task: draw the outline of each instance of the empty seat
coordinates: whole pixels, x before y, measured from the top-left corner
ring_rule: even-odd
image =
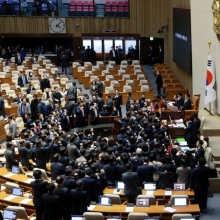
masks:
[[[112,200],[112,204],[121,204],[121,200],[119,195],[109,194],[104,194],[103,197],[110,197]]]
[[[170,198],[170,202],[173,206],[174,204],[174,199],[177,198],[186,198],[188,200],[189,199],[187,195],[172,195]]]
[[[126,74],[124,74],[123,76],[122,74],[122,79],[125,80],[129,80],[130,79],[130,75]]]
[[[126,71],[124,70],[118,70],[118,74],[121,75],[127,74],[126,73]]]
[[[132,80],[126,80],[126,85],[131,86],[135,85],[134,84],[134,81]]]
[[[1,85],[1,91],[6,90],[4,91],[9,90],[10,90],[10,85],[8,83],[4,83],[2,84]]]
[[[190,214],[175,214],[172,216],[172,220],[181,220],[182,218],[191,217],[193,216]]]
[[[91,71],[85,71],[85,76],[88,76],[86,77],[91,76],[95,74]]]
[[[174,89],[173,84],[167,84],[166,87],[166,89]]]
[[[114,78],[112,75],[106,75],[106,81],[110,81],[115,79]]]
[[[66,89],[67,89],[73,85],[72,83],[66,83]]]
[[[106,67],[107,68],[105,69],[109,71],[114,70],[114,66],[110,65],[107,65]]]
[[[91,76],[90,77],[90,81],[92,81],[97,80],[98,76],[93,75]]]
[[[61,78],[60,81],[61,84],[66,84],[66,81],[70,80],[67,78]]]
[[[140,85],[148,85],[148,80],[140,80]]]
[[[5,107],[9,107],[9,105],[7,99],[4,99],[4,103]]]
[[[16,183],[10,182],[6,182],[5,184],[6,192],[8,193],[12,193],[12,191],[14,187],[19,188],[19,185]]]
[[[127,92],[128,94],[128,92],[132,92],[132,87],[130,86],[123,86],[123,92]]]
[[[182,89],[182,86],[179,84],[174,84],[174,89]]]
[[[141,69],[141,66],[139,65],[134,65],[134,69]]]
[[[78,68],[78,72],[85,72],[87,69],[84,67],[79,66]]]
[[[100,67],[98,66],[92,66],[92,71],[100,71]]]
[[[127,69],[127,65],[121,65],[120,68],[122,70],[126,70]]]
[[[8,206],[7,205],[6,210],[11,210],[16,211],[16,219],[32,220],[36,219],[34,216],[33,218],[31,217],[35,214],[34,213],[30,216],[28,216],[28,215],[25,208],[21,206]]]
[[[132,60],[132,64],[133,66],[138,65],[139,65],[139,60]]]
[[[128,218],[127,220],[142,220],[146,217],[148,217],[148,214],[144,213],[129,213]]]
[[[86,217],[86,220],[104,220],[103,214],[99,212],[84,212],[83,215],[84,216]]]
[[[122,60],[121,63],[121,65],[126,65],[127,67],[128,63],[127,60]]]
[[[22,70],[26,67],[22,65],[21,66],[17,66],[17,70],[20,71],[24,71]]]
[[[13,70],[12,72],[12,76],[19,75],[21,73],[17,70]]]
[[[6,124],[4,127],[4,129],[6,133],[7,136],[9,133],[9,124]]]
[[[116,90],[112,87],[105,87],[105,93],[114,93],[115,91]]]
[[[120,85],[118,81],[114,80],[113,79],[110,83],[110,84],[112,87],[117,86],[119,86]]]
[[[16,96],[15,91],[13,90],[7,90],[6,93],[7,96],[8,94],[10,98],[11,97],[15,98]]]
[[[109,61],[109,64],[112,65],[116,65],[116,62],[114,61]]]
[[[24,122],[22,117],[17,117],[15,120],[17,124],[17,127],[20,128],[24,128]]]
[[[145,79],[145,75],[143,74],[138,74],[137,77],[138,80],[144,80]]]
[[[90,62],[84,62],[84,67],[91,67],[92,65],[92,63]]]
[[[149,91],[149,86],[147,85],[142,85],[141,87],[141,91]]]
[[[142,73],[141,69],[135,69],[134,72],[136,74],[142,74]]]
[[[109,71],[108,70],[104,70],[101,72],[103,73],[101,74],[106,76],[107,75],[111,75]]]
[[[138,195],[137,199],[138,198],[144,198],[149,199],[149,205],[156,205],[157,201],[154,195]]]
[[[171,82],[171,80],[169,79],[164,79],[163,82],[165,84],[170,84]]]

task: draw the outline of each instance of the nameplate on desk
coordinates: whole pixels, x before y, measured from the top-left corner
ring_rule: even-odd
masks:
[[[23,200],[19,203],[24,204],[26,204],[30,202],[31,201],[33,201],[31,199],[27,198]]]
[[[10,177],[16,174],[12,173],[9,173],[3,176],[6,177]]]
[[[172,195],[172,191],[171,190],[169,191],[165,191],[165,196],[171,196]]]
[[[28,179],[22,182],[27,183],[29,184],[33,181],[35,180],[33,179]]]
[[[118,191],[117,189],[114,189],[113,194],[120,194],[121,190]]]
[[[146,195],[154,195],[154,191],[146,191]]]
[[[91,205],[87,207],[87,210],[90,211],[94,210],[94,209],[96,205]]]
[[[9,201],[10,201],[14,199],[15,198],[17,197],[13,195],[11,195],[3,199]]]
[[[133,212],[134,208],[135,207],[129,207],[127,206],[125,210],[125,212]]]
[[[168,212],[172,213],[176,211],[177,210],[170,207],[165,207],[167,208],[162,209]]]

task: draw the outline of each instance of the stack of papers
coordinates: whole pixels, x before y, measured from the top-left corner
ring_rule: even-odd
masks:
[[[113,194],[120,194],[121,190],[117,191],[117,189],[114,189]]]
[[[176,211],[177,210],[170,207],[165,207],[167,208],[162,209],[171,213],[172,213]]]
[[[182,124],[183,123],[183,119],[179,119],[174,121],[176,122],[174,123],[178,124]]]
[[[125,212],[133,212],[134,208],[135,207],[126,207]]]
[[[90,211],[94,210],[95,206],[96,205],[89,205],[91,206],[87,207],[88,211]]]
[[[171,190],[169,191],[165,191],[165,195],[167,196],[172,195],[172,191]]]

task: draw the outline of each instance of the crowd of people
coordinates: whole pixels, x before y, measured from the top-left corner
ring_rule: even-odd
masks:
[[[96,62],[96,53],[93,48],[90,48],[90,46],[87,46],[87,49],[85,49],[85,46],[83,46],[80,52],[81,61],[86,62],[92,62],[90,63],[95,64]]]

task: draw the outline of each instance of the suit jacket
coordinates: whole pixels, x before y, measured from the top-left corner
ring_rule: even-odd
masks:
[[[69,158],[69,162],[70,161],[74,160],[75,161],[80,155],[79,149],[73,144],[69,143],[67,146],[68,154]]]
[[[24,87],[23,76],[19,76],[18,79],[18,84],[17,82],[18,86],[23,87]],[[28,84],[28,80],[26,76],[24,76],[25,85],[26,84]]]
[[[102,93],[103,91],[103,89],[104,85],[102,81],[98,81],[100,82],[97,82],[97,91],[98,93]]]
[[[42,194],[41,202],[42,212],[45,220],[60,220],[62,215],[60,207],[61,203],[62,204],[60,200],[58,195],[56,195],[53,193],[47,193],[43,195]]]
[[[37,90],[33,87],[29,88],[31,87],[29,87],[26,91],[27,94],[30,94],[32,92],[30,91]]]
[[[124,187],[124,191],[125,195],[138,195],[138,178],[137,173],[129,171],[128,171],[122,174],[122,181],[123,181],[125,185]]]
[[[188,125],[186,129],[186,138],[196,138],[196,132],[197,130],[195,125],[194,122],[190,121],[189,123],[188,121]]]
[[[55,109],[55,108],[54,104],[49,103],[47,106],[49,116]]]
[[[153,173],[156,172],[156,171],[154,167],[147,164],[143,164],[143,165],[138,167],[137,169],[137,173],[139,178],[141,181],[142,182],[151,182],[155,181],[153,179]]]
[[[195,190],[207,190],[209,186],[209,168],[208,168],[204,166],[203,167],[199,166],[195,168],[191,171],[190,184],[190,188],[194,189]]]
[[[67,115],[70,116],[72,115],[73,117],[75,114],[75,104],[74,104],[70,102],[71,103],[66,103],[65,106],[64,106],[67,111]]]
[[[95,110],[94,108],[91,108],[90,113],[90,121],[93,122],[94,122],[96,118],[99,118],[99,111],[97,107],[96,110],[97,115],[96,117]]]
[[[33,190],[34,194],[33,201],[34,205],[38,205],[37,206],[41,205],[41,199],[42,195],[46,193],[47,191],[47,186],[48,182],[44,181],[41,179],[33,181],[30,184],[30,185]]]
[[[108,184],[108,185],[112,185],[114,186],[115,181],[119,180],[118,179],[118,169],[117,165],[113,164],[106,164],[108,165],[104,165],[103,168],[105,171],[106,177]]]
[[[17,129],[17,124],[14,120],[10,120],[12,121],[9,123],[9,133],[12,134],[12,138],[13,138],[17,137],[18,134]]]
[[[184,105],[184,101],[183,97],[180,97],[180,98],[176,100],[176,103],[177,107],[183,106]]]
[[[17,102],[18,104],[21,103],[21,99],[17,98],[14,98],[12,102]]]
[[[200,158],[204,158],[205,154],[204,148],[203,147],[199,147],[201,148],[197,148],[199,149],[195,151],[195,156],[197,160]]]
[[[31,114],[31,108],[29,103],[26,103],[25,110],[25,114]],[[21,115],[22,107],[22,103],[19,103],[18,108],[18,114]]]
[[[23,56],[20,56],[20,60],[19,61],[18,56],[15,56],[15,62],[17,65],[21,65],[24,60]]]
[[[73,99],[77,99],[77,88],[74,86],[70,86],[68,90],[67,91],[67,98],[73,100]]]
[[[109,113],[110,114],[111,114],[113,107],[113,101],[110,99],[109,99],[106,104],[106,109]]]
[[[161,74],[157,74],[156,77],[156,81],[154,82],[158,85],[156,86],[160,86],[160,88],[163,84],[163,80]]]
[[[84,107],[83,111],[84,109],[84,117],[83,115],[81,108],[78,106],[76,109],[76,122],[80,123],[84,121],[83,120],[85,117],[85,112],[86,114],[85,109]]]
[[[116,60],[114,59],[118,58],[118,52],[115,50],[114,49],[115,54],[115,58],[113,55],[113,51],[111,49],[109,52],[109,59],[112,60]]]
[[[67,64],[67,57],[66,56],[62,56],[60,60],[60,62],[62,66],[66,66]]]
[[[82,180],[84,184],[83,186],[83,190],[87,191],[88,194],[91,201],[95,201],[97,200],[96,189],[96,181],[93,179],[89,177],[85,177],[80,180]]]
[[[16,161],[15,154],[14,150],[9,149],[7,148],[4,153],[6,160],[6,168],[8,169],[12,169],[12,165],[14,165],[18,166],[18,162]]]
[[[20,158],[20,163],[21,161],[22,166],[24,166],[28,167],[29,163],[30,152],[32,152],[24,146],[20,146],[18,149],[19,154]]]
[[[44,89],[49,88],[50,88],[50,83],[49,79],[41,79],[40,84],[40,88],[42,91],[43,93],[44,91]]]
[[[61,185],[57,185],[56,189],[54,193],[55,193],[55,195],[59,196],[60,200],[62,201],[60,205],[61,213],[64,213],[68,211],[70,206],[70,201],[69,192],[67,188]]]
[[[182,167],[178,167],[176,173],[178,176],[177,182],[180,183],[184,183],[186,184],[186,188],[190,187],[189,186],[190,176],[191,172],[191,168],[189,167],[184,167],[180,166]]]
[[[30,126],[33,122],[31,118],[29,118],[28,120],[27,118],[26,124],[26,128],[29,129],[30,129]]]
[[[128,98],[126,104],[126,111],[128,111],[130,107],[130,100],[132,100],[132,98]]]
[[[71,207],[71,214],[76,215],[83,215],[83,213],[87,211],[87,206],[91,205],[90,204],[90,199],[87,191],[80,189],[72,189],[70,193]]]
[[[191,105],[191,100],[189,99],[185,101],[182,108],[183,112],[185,110],[191,110],[192,106]]]
[[[175,175],[176,174],[172,173],[159,172],[159,176],[160,175],[158,188],[161,189],[169,188],[173,188],[173,186],[175,179]]]
[[[52,180],[56,180],[57,176],[63,175],[65,172],[65,168],[63,164],[59,162],[53,162],[51,165],[51,178]]]
[[[117,97],[116,94],[113,98],[114,102],[114,106],[116,107],[120,107],[121,104],[122,106],[122,96],[120,93]]]
[[[67,188],[69,192],[73,189],[75,189],[75,183],[76,181],[74,177],[70,177],[66,176],[64,180],[64,182],[63,186]]]
[[[70,126],[70,121],[68,120],[70,120],[68,115],[62,114],[60,114],[61,122],[61,126],[62,130],[67,131],[69,130]]]

